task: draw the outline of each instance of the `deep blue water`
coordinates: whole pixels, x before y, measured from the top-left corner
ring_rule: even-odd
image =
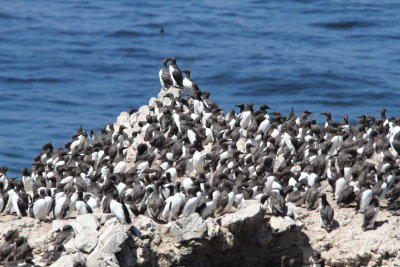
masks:
[[[0,164],[9,166],[11,175],[17,176],[21,167],[30,167],[33,157],[40,152],[42,144],[52,141],[53,145],[63,145],[82,123],[85,129],[97,128],[115,120],[119,113],[148,103],[149,97],[156,95],[159,89],[158,73],[163,57],[177,56],[180,69],[189,68],[192,72],[192,79],[198,83],[201,89],[210,91],[213,99],[228,112],[234,104],[251,102],[268,104],[276,111],[287,113],[293,105],[296,112],[306,109],[316,113],[318,121],[323,122],[319,112],[331,111],[337,120],[347,113],[354,120],[356,115],[367,114],[378,116],[382,107],[388,108],[388,115],[400,116],[400,1],[251,1],[247,3],[240,1],[99,1],[69,1],[0,1]],[[166,32],[160,34],[161,25]]]

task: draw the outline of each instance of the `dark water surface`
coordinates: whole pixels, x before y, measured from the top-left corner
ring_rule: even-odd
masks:
[[[198,83],[201,89],[210,91],[216,102],[227,111],[235,104],[251,102],[268,104],[276,111],[287,113],[293,105],[297,113],[304,109],[316,112],[331,111],[337,120],[346,113],[354,120],[356,115],[365,114],[377,115],[382,107],[388,108],[388,115],[399,116],[400,86],[400,1],[252,1],[246,4],[232,1],[74,1],[63,1],[2,1],[0,12],[0,164],[9,166],[11,175],[19,175],[19,168],[29,167],[42,144],[52,141],[54,145],[63,145],[82,123],[85,129],[97,128],[115,120],[119,113],[148,103],[149,97],[156,95],[159,89],[158,71],[163,57],[176,56],[180,67],[191,69],[193,79]],[[165,28],[165,34],[160,34],[160,26]],[[318,121],[322,122],[321,116],[317,115]]]

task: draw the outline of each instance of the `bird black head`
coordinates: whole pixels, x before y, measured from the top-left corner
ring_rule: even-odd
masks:
[[[262,106],[261,104],[259,109],[262,111],[264,111],[268,109],[272,109],[267,105],[263,104]]]
[[[174,65],[176,64],[176,57],[172,57],[168,59],[172,62],[170,63]]]
[[[0,173],[6,173],[8,171],[8,167],[4,166],[0,166]]]

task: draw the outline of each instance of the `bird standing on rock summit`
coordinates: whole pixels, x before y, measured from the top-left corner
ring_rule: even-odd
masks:
[[[171,63],[169,67],[169,71],[173,82],[173,86],[183,87],[183,83],[182,74],[181,70],[179,68],[176,63],[176,57],[173,57],[169,59]]]
[[[162,89],[168,89],[171,85],[172,87],[173,82],[170,74],[167,68],[167,62],[171,59],[167,58],[165,59],[163,59],[163,68],[159,71],[159,75],[161,86],[162,84]]]
[[[200,90],[197,84],[191,80],[190,75],[190,71],[188,70],[183,70],[182,72],[186,74],[185,78],[183,80],[183,85],[184,89],[186,89],[193,97],[195,94],[196,93],[200,93]]]

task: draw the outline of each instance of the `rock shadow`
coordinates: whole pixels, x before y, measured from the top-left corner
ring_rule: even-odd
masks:
[[[389,222],[387,219],[383,221],[376,221],[374,227],[374,229],[376,229],[380,227],[384,224],[386,223],[390,223]]]
[[[333,219],[332,226],[331,227],[331,231],[335,231],[334,230],[339,228],[340,227],[340,223],[335,219]]]

